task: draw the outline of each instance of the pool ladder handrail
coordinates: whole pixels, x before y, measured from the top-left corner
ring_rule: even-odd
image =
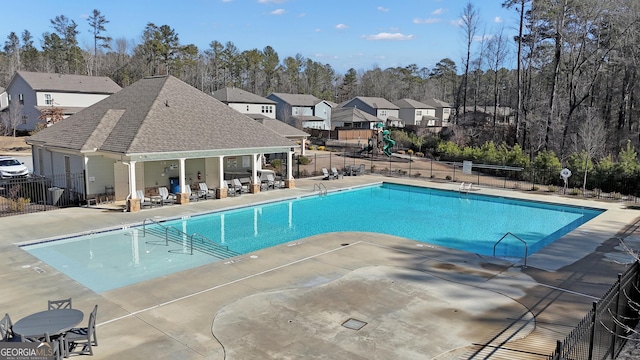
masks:
[[[228,249],[228,246],[219,245],[212,240],[198,233],[194,233],[190,235],[174,227],[170,226],[166,226],[155,220],[148,218],[143,221],[143,237],[147,236],[146,235],[146,227],[147,221],[157,225],[164,230],[165,236],[165,246],[168,246],[169,240],[169,232],[173,231],[181,236],[185,236],[189,239],[190,251],[190,255],[193,255],[193,243],[194,237],[198,236],[201,240],[202,243],[209,242],[215,249],[219,249],[219,251],[230,253],[234,256],[238,255],[238,254]]]
[[[514,237],[525,245],[525,249],[524,262],[523,268],[527,267],[528,247],[527,243],[522,239],[516,235],[510,232],[506,232],[494,245],[493,248],[493,257],[497,256],[496,255],[496,246],[504,239],[508,236],[510,235]]]
[[[315,189],[317,188],[320,196],[326,196],[327,194],[327,189],[325,185],[321,183],[316,183],[315,185],[314,183],[314,187],[313,191],[317,190]]]

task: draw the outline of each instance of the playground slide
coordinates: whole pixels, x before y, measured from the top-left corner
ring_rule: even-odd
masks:
[[[391,150],[395,144],[395,141],[390,138],[390,134],[389,130],[384,130],[383,133],[383,138],[384,144],[383,151],[387,156],[391,156]]]

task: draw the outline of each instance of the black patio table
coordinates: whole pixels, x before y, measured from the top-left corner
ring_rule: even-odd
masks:
[[[22,318],[13,325],[13,332],[25,338],[43,338],[46,332],[51,336],[62,334],[80,323],[83,319],[84,315],[82,311],[75,309],[59,309],[55,310],[48,310],[35,313]]]

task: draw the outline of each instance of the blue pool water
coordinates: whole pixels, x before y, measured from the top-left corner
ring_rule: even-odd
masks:
[[[236,252],[243,254],[318,234],[343,231],[375,232],[398,236],[436,245],[492,256],[495,243],[507,233],[511,233],[496,248],[496,256],[523,257],[525,241],[530,255],[601,213],[600,209],[571,207],[539,202],[526,201],[391,184],[384,184],[331,193],[325,196],[312,196],[195,216],[187,219],[178,219],[162,222],[162,226],[178,229],[187,234],[198,233]],[[176,245],[164,246],[164,242],[149,235],[144,238],[141,227],[130,228],[26,246],[22,248],[97,293],[221,260],[195,251],[192,256],[183,254],[187,248]]]

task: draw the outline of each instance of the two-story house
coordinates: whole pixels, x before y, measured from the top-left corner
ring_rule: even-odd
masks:
[[[237,111],[248,116],[259,122],[272,131],[293,141],[300,144],[299,149],[301,155],[305,155],[305,143],[309,135],[301,130],[276,119],[276,102],[252,93],[233,87],[227,87],[216,91],[212,93],[213,97],[226,104]]]
[[[227,88],[220,89],[212,93],[212,96],[222,102],[241,113],[245,114],[255,119],[267,118],[274,119],[276,118],[276,102],[261,96],[233,87],[225,87]]]
[[[319,99],[312,95],[300,94],[272,93],[266,97],[276,102],[276,118],[295,127],[317,129],[331,129],[331,119],[332,103]]]
[[[331,122],[335,128],[371,129],[374,129],[378,123],[382,122],[379,118],[354,107],[342,107],[333,110]]]
[[[405,98],[393,102],[393,104],[399,107],[399,118],[403,121],[405,125],[426,126],[440,126],[441,122],[435,115],[435,109],[434,107],[412,99]]]
[[[81,110],[98,102],[119,91],[121,87],[108,77],[97,77],[78,75],[73,75],[17,71],[8,85],[6,91],[8,101],[7,108],[11,109],[10,102],[18,101],[22,120],[15,126],[17,130],[32,131],[45,120],[38,119],[41,115],[41,110],[47,107],[54,107],[62,109],[65,118]],[[1,108],[0,110],[8,111]]]
[[[431,98],[423,101],[426,104],[435,107],[435,116],[442,120],[442,126],[445,127],[449,125],[450,121],[450,117],[452,114],[453,108],[450,104],[440,100]]]
[[[360,96],[352,99],[343,104],[342,107],[355,107],[380,119],[388,126],[399,127],[403,127],[404,125],[399,117],[399,107],[384,98],[376,97],[366,97]]]

